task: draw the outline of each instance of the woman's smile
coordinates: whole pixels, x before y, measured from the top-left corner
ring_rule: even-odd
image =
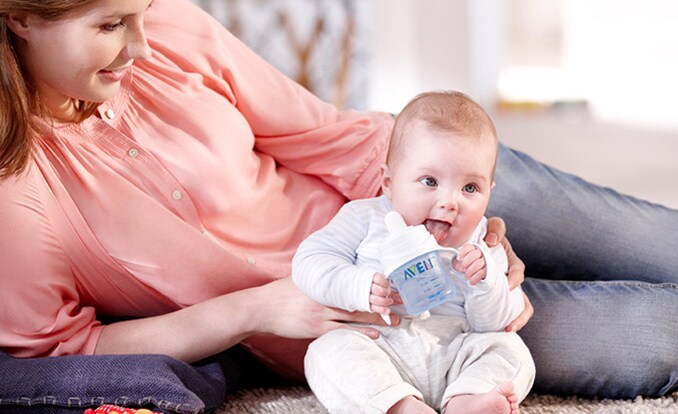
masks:
[[[114,82],[120,81],[130,69],[131,65],[129,65],[124,67],[116,69],[103,69],[98,72],[104,79]]]

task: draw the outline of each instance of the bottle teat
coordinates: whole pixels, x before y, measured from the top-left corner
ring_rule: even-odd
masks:
[[[408,228],[402,216],[398,213],[394,211],[391,211],[386,214],[384,219],[386,227],[390,235],[397,235],[403,232]]]
[[[426,229],[424,225],[408,226],[401,215],[395,211],[389,211],[384,218],[385,225],[389,233],[385,240],[379,246],[381,262],[386,276],[388,277],[391,272],[409,260],[422,254],[440,249],[435,239]]]

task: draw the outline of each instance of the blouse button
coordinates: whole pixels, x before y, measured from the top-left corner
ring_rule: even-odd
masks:
[[[108,109],[105,113],[106,117],[109,119],[113,119],[115,117],[115,113],[112,109]]]
[[[174,192],[173,190],[172,197],[173,199],[178,201],[179,200],[182,198],[182,195],[180,191],[176,190]]]
[[[247,257],[246,260],[248,264],[252,265],[256,264],[256,260],[252,257]]]
[[[138,150],[134,148],[133,148],[128,151],[128,155],[133,158],[136,158],[138,155]]]

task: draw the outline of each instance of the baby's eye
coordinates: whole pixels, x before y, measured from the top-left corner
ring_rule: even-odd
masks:
[[[474,193],[478,190],[475,184],[468,184],[463,187],[463,191],[467,193]]]
[[[438,184],[436,179],[432,177],[425,177],[421,179],[420,178],[420,182],[426,186],[430,187],[434,187]]]

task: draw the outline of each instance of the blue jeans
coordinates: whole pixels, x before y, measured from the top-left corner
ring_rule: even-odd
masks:
[[[622,195],[612,190],[593,185],[576,177],[542,165],[525,154],[500,146],[496,180],[487,216],[500,216],[506,221],[508,237],[519,257],[525,262],[527,279],[522,286],[535,308],[534,317],[519,333],[534,355],[537,373],[534,390],[542,393],[620,398],[641,395],[655,396],[678,390],[678,211]]]

